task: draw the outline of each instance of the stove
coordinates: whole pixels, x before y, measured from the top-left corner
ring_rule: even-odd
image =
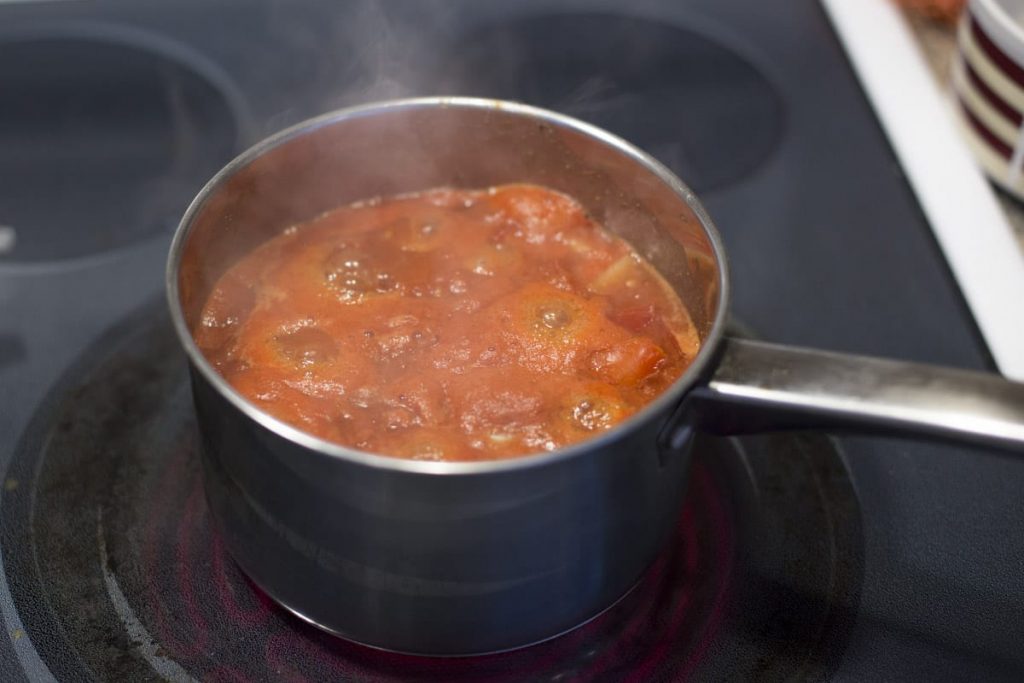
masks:
[[[163,265],[173,227],[193,194],[231,156],[270,132],[331,108],[385,97],[445,93],[516,98],[590,120],[636,142],[676,170],[702,196],[732,255],[736,315],[749,335],[784,342],[991,370],[991,359],[824,13],[815,2],[731,0],[637,1],[412,2],[180,2],[170,6],[96,0],[86,3],[0,4],[0,384],[0,466],[0,606],[8,638],[0,638],[2,680],[662,680],[1019,680],[1024,673],[1024,501],[1024,466],[992,455],[946,445],[809,433],[701,440],[675,536],[655,565],[626,597],[591,623],[546,643],[496,656],[435,659],[381,653],[322,634],[280,610],[240,573],[211,529],[200,478],[185,362],[176,347],[161,295]]]

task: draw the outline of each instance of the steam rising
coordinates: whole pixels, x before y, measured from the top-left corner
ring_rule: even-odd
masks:
[[[276,35],[292,48],[298,62],[305,85],[298,90],[316,90],[320,96],[315,102],[292,102],[272,116],[272,126],[268,133],[309,116],[339,108],[395,98],[438,95],[467,95],[513,99],[584,116],[599,113],[624,95],[623,88],[596,63],[592,72],[553,97],[547,94],[540,96],[527,83],[510,83],[521,79],[536,79],[546,75],[517,72],[532,45],[515,33],[499,33],[487,47],[493,56],[484,69],[479,69],[480,56],[466,60],[465,41],[473,38],[477,31],[466,29],[466,5],[438,0],[423,0],[398,6],[376,0],[346,4],[343,9],[302,22],[285,20],[295,11],[292,3],[280,3],[270,22],[281,22]],[[639,42],[632,50],[641,55],[652,48]],[[300,111],[296,104],[309,106],[309,111]],[[485,21],[481,31],[492,25]],[[517,21],[512,13],[507,21]]]
[[[552,9],[531,2],[531,10],[494,3],[429,1],[408,3],[360,2],[303,23],[305,27],[286,37],[307,63],[303,68],[309,79],[302,91],[316,91],[316,100],[299,104],[276,128],[317,113],[380,100],[422,95],[468,95],[521,101],[579,117],[630,140],[672,167],[700,195],[734,182],[760,165],[774,149],[782,133],[783,108],[775,90],[757,67],[741,53],[682,23],[631,16],[625,5],[621,11]]]

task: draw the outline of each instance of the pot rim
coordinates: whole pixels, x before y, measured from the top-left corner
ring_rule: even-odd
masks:
[[[293,125],[257,143],[237,156],[207,182],[188,207],[175,232],[170,248],[165,275],[166,295],[174,328],[191,364],[216,391],[247,417],[269,431],[308,450],[357,465],[386,470],[428,475],[470,475],[520,471],[542,467],[577,457],[611,442],[663,411],[672,413],[685,392],[698,382],[711,362],[723,335],[730,294],[726,252],[719,233],[702,205],[692,190],[664,165],[631,143],[598,127],[559,113],[518,102],[470,97],[433,96],[380,101],[336,110]],[[645,167],[673,190],[693,211],[710,243],[719,267],[717,313],[694,361],[674,383],[634,415],[595,437],[551,451],[510,458],[468,462],[422,461],[377,454],[348,447],[316,437],[263,411],[243,397],[221,376],[200,351],[185,321],[178,284],[178,273],[182,256],[196,216],[224,183],[248,164],[265,153],[303,135],[346,120],[399,110],[436,107],[497,110],[530,117],[595,138]]]

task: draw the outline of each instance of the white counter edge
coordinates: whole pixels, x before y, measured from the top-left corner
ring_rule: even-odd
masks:
[[[955,127],[951,102],[940,90],[902,13],[890,0],[821,0],[887,135],[999,369],[1007,377],[1024,381],[1024,254],[995,195]]]

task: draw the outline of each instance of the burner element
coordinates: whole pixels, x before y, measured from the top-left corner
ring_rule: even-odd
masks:
[[[101,36],[59,36],[8,39],[0,43],[0,92],[4,93],[0,116],[0,263],[48,260],[82,256],[131,244],[173,227],[196,190],[234,154],[238,122],[226,95],[210,78],[183,62],[146,47]]]
[[[477,29],[456,45],[440,70],[450,79],[443,88],[451,92],[517,100],[550,108],[598,125],[642,147],[670,167],[696,192],[704,194],[736,182],[761,164],[773,152],[783,132],[783,106],[771,84],[756,67],[732,49],[691,30],[644,19],[600,14],[553,15]]]
[[[349,643],[305,625],[278,608],[240,573],[209,526],[194,449],[187,434],[146,486],[154,492],[139,512],[142,525],[131,534],[142,543],[138,549],[105,529],[104,538],[119,571],[114,580],[134,598],[136,618],[150,625],[147,631],[165,655],[192,672],[210,674],[207,659],[212,648],[217,654],[219,667],[226,667],[243,680],[261,680],[269,670],[296,680],[370,680],[387,671],[387,680],[405,680],[428,669],[439,680],[515,680],[552,678],[559,674],[589,678],[610,675],[617,679],[631,672],[686,671],[694,667],[721,624],[732,566],[733,540],[720,491],[705,468],[694,473],[694,491],[671,548],[627,597],[600,617],[572,633],[536,646],[498,655],[467,658],[432,658],[390,654]],[[123,569],[138,559],[137,574]]]
[[[157,676],[173,680],[356,680],[397,681],[424,676],[446,680],[670,680],[738,677],[781,678],[827,671],[843,648],[860,581],[860,527],[855,498],[836,451],[821,437],[777,437],[747,441],[704,439],[697,444],[689,491],[676,533],[666,550],[633,591],[597,619],[552,641],[499,655],[443,659],[390,654],[355,645],[314,629],[276,606],[240,573],[211,527],[204,498],[186,371],[161,305],[159,315],[144,311],[110,333],[56,391],[53,411],[43,411],[33,423],[11,465],[0,510],[6,579],[28,639],[60,679],[140,680]]]

